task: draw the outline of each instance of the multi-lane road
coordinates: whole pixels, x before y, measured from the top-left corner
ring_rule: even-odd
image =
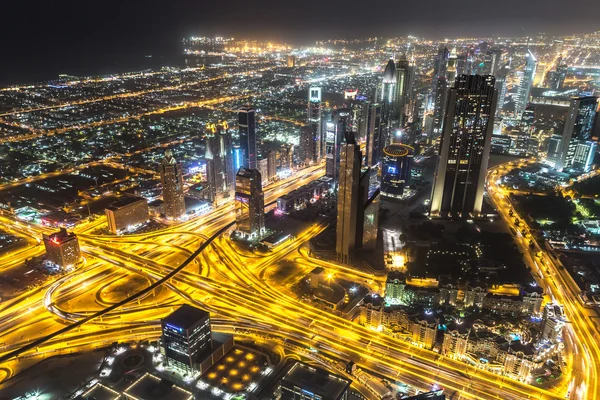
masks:
[[[383,278],[345,266],[308,258],[303,245],[326,227],[321,224],[313,224],[291,241],[283,243],[267,254],[250,253],[236,247],[222,231],[234,222],[233,206],[227,203],[209,213],[152,233],[114,237],[89,234],[89,227],[81,228],[79,235],[86,261],[78,270],[32,291],[0,304],[0,328],[3,332],[0,356],[4,361],[0,369],[7,376],[19,370],[15,357],[32,357],[88,349],[118,340],[156,339],[159,334],[158,321],[180,303],[188,302],[209,310],[225,328],[243,330],[275,339],[289,348],[311,349],[329,358],[355,361],[363,369],[373,371],[393,381],[405,382],[424,390],[439,386],[463,399],[562,399],[569,389],[565,386],[561,393],[541,389],[478,369],[358,325],[289,296],[286,290],[265,277],[266,271],[284,260],[290,260],[305,269],[318,265],[338,276],[368,285],[375,291],[382,291]],[[581,353],[586,368],[573,368],[570,398],[595,398],[597,388],[594,382],[597,345],[592,340],[594,334],[582,316],[572,316],[571,305],[566,307],[572,321],[573,349]],[[322,175],[322,164],[305,169],[287,180],[280,181],[266,188],[265,204]],[[109,304],[117,304],[112,290],[116,284],[133,289],[123,297],[129,297],[152,284],[163,281],[157,288],[105,312]],[[10,220],[4,216],[1,222],[19,233],[38,238],[45,229]],[[552,288],[557,301],[567,305],[570,297]],[[502,207],[499,189],[489,186],[492,197]],[[197,250],[203,243],[206,248],[198,254]],[[49,335],[61,329],[61,335]],[[185,268],[177,267],[186,262]]]

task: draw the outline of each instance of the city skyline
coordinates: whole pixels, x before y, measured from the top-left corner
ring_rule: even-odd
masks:
[[[526,398],[583,400],[600,398],[600,347],[596,322],[600,312],[600,153],[600,31],[558,37],[550,33],[524,36],[517,23],[532,14],[549,23],[557,11],[509,3],[496,13],[492,4],[468,2],[443,14],[417,4],[390,4],[385,12],[365,17],[357,4],[325,3],[307,12],[299,3],[284,9],[268,2],[244,9],[240,3],[197,5],[175,1],[159,9],[155,3],[101,9],[89,17],[83,8],[65,7],[60,32],[78,32],[67,45],[52,31],[35,46],[51,41],[57,46],[33,55],[51,54],[46,62],[29,66],[48,77],[31,85],[16,72],[5,74],[17,82],[0,90],[0,397],[32,400],[89,398],[289,400],[300,393],[303,398],[328,400],[415,399],[519,400]],[[364,34],[412,28],[399,23],[410,16],[440,33],[461,15],[469,29],[510,20],[509,36],[430,39],[402,34],[388,37]],[[145,61],[115,65],[108,56],[97,68],[119,68],[119,72],[55,74],[54,60],[69,66],[103,57],[104,40],[112,50],[135,47],[126,57]],[[175,58],[165,57],[142,44],[158,37]],[[184,32],[203,20],[227,34]],[[351,33],[362,39],[340,40],[356,18],[366,23]],[[301,20],[307,43],[290,45]],[[90,30],[77,27],[100,18],[102,23]],[[332,22],[322,29],[309,28],[325,18]],[[407,11],[389,24],[398,6]],[[77,61],[65,54],[78,47]],[[19,70],[19,53],[9,65]],[[105,29],[120,20],[130,25]]]

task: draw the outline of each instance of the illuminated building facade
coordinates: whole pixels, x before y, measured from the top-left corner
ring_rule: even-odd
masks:
[[[72,232],[69,234],[65,228],[61,228],[59,231],[49,235],[43,233],[43,240],[46,252],[47,260],[61,268],[73,267],[78,263],[81,258],[80,248],[77,236]]]
[[[366,134],[366,165],[369,167],[373,167],[377,166],[381,158],[381,153],[385,140],[385,128],[383,124],[382,114],[382,108],[380,103],[370,103],[368,106],[367,127]]]
[[[431,201],[431,215],[454,215],[466,217],[472,214],[477,215],[481,213],[486,175],[492,138],[494,114],[498,96],[493,76],[461,75],[456,79],[454,87],[450,88],[443,132],[441,137],[440,156],[434,179]]]
[[[414,149],[410,146],[398,143],[393,143],[383,149],[382,174],[381,192],[383,196],[394,197],[400,197],[403,195],[405,186],[410,182],[412,162],[414,154]]]
[[[525,59],[525,66],[521,76],[515,101],[515,114],[514,112],[515,119],[520,120],[521,117],[527,105],[534,80],[536,74],[537,60],[531,51],[528,49]]]
[[[217,125],[213,124],[209,124],[207,128],[206,145],[206,151],[205,155],[207,179],[207,199],[215,205],[219,205],[232,198],[234,185],[234,172],[231,139],[226,122],[221,122]]]
[[[359,183],[361,171],[361,162],[362,156],[358,145],[351,134],[346,137],[346,143],[342,146],[340,162],[340,174],[337,205],[336,244],[336,249],[338,260],[345,263],[349,263],[352,258],[352,254],[356,247],[357,223],[363,223],[358,220],[359,194]]]
[[[340,376],[332,374],[325,370],[298,361],[293,365],[279,382],[276,389],[276,398],[282,400],[344,400],[348,399],[348,392],[351,381]]]
[[[309,87],[308,110],[308,129],[309,127],[307,138],[302,142],[303,150],[306,159],[305,161],[307,164],[316,163],[321,159],[322,139],[322,135],[321,131],[322,127],[321,91],[321,88],[317,87]]]
[[[148,202],[143,198],[132,196],[123,196],[116,201],[110,204],[105,210],[106,217],[109,231],[114,234],[117,234],[130,228],[146,222],[149,218]]]
[[[184,184],[182,174],[181,166],[175,159],[171,150],[167,150],[163,159],[160,165],[160,173],[164,206],[164,212],[166,217],[172,219],[178,219],[184,216],[186,213],[184,193]]]
[[[235,206],[236,210],[236,231],[244,238],[252,239],[261,237],[264,233],[265,229],[264,220],[264,194],[262,190],[262,178],[260,172],[255,169],[251,170],[242,167],[238,172],[236,176]]]
[[[330,120],[326,124],[325,152],[326,156],[326,176],[333,178],[334,183],[334,187],[337,186],[340,167],[340,150],[343,145],[343,138],[348,126],[351,115],[351,109],[342,108],[333,111]]]
[[[167,360],[167,364],[184,371],[197,371],[205,356],[211,352],[212,348],[212,344],[210,314],[203,310],[184,304],[168,316],[161,321],[161,348]]]
[[[409,98],[412,92],[414,69],[410,64],[406,56],[402,55],[397,62],[395,70],[396,80],[395,99],[393,105],[393,119],[398,122],[400,127],[402,127],[407,117],[408,112]]]
[[[249,169],[253,169],[257,168],[256,132],[255,110],[250,107],[242,107],[238,113],[239,141],[240,148],[242,149],[243,155],[243,163],[240,165]]]
[[[559,171],[570,169],[589,170],[590,163],[586,160],[593,160],[593,152],[591,155],[589,151],[596,148],[590,142],[592,138],[598,111],[598,98],[593,96],[572,97],[569,112],[564,128],[560,148],[560,158],[554,167]]]

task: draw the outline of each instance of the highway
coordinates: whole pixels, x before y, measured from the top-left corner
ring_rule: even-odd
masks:
[[[425,390],[437,385],[451,393],[458,392],[463,399],[564,399],[564,393],[554,393],[481,370],[361,326],[290,296],[284,288],[266,278],[269,268],[285,260],[295,262],[303,272],[320,265],[333,275],[362,283],[381,294],[385,278],[366,272],[355,271],[347,266],[308,257],[305,246],[308,240],[326,228],[324,224],[313,224],[295,238],[278,246],[270,254],[251,253],[238,247],[227,238],[234,220],[232,204],[225,204],[208,213],[154,232],[116,237],[79,233],[86,263],[77,270],[55,280],[27,295],[7,302],[0,307],[0,326],[5,329],[0,349],[0,367],[5,374],[15,374],[19,369],[18,359],[88,349],[114,342],[158,338],[158,321],[184,301],[210,311],[214,318],[230,329],[243,330],[276,340],[288,349],[307,354],[312,352],[327,358],[353,360],[363,369],[375,372],[393,381],[405,382]],[[265,187],[265,204],[323,174],[323,165],[317,165],[301,171],[297,175]],[[585,398],[586,393],[595,393],[596,387],[589,379],[596,371],[586,367],[587,375],[577,380],[570,398]],[[38,237],[47,229],[15,221],[3,216],[0,220],[23,235]],[[106,296],[115,281],[122,285],[135,283],[136,291],[116,303]]]

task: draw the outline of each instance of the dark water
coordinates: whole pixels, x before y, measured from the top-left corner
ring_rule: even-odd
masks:
[[[0,87],[18,84],[27,84],[57,79],[59,74],[65,74],[75,76],[91,76],[106,75],[148,69],[157,69],[164,66],[172,66],[177,67],[194,66],[216,61],[215,59],[197,58],[175,53],[153,54],[75,54],[62,56],[58,54],[38,55],[34,54],[16,59],[7,58],[0,63]]]

